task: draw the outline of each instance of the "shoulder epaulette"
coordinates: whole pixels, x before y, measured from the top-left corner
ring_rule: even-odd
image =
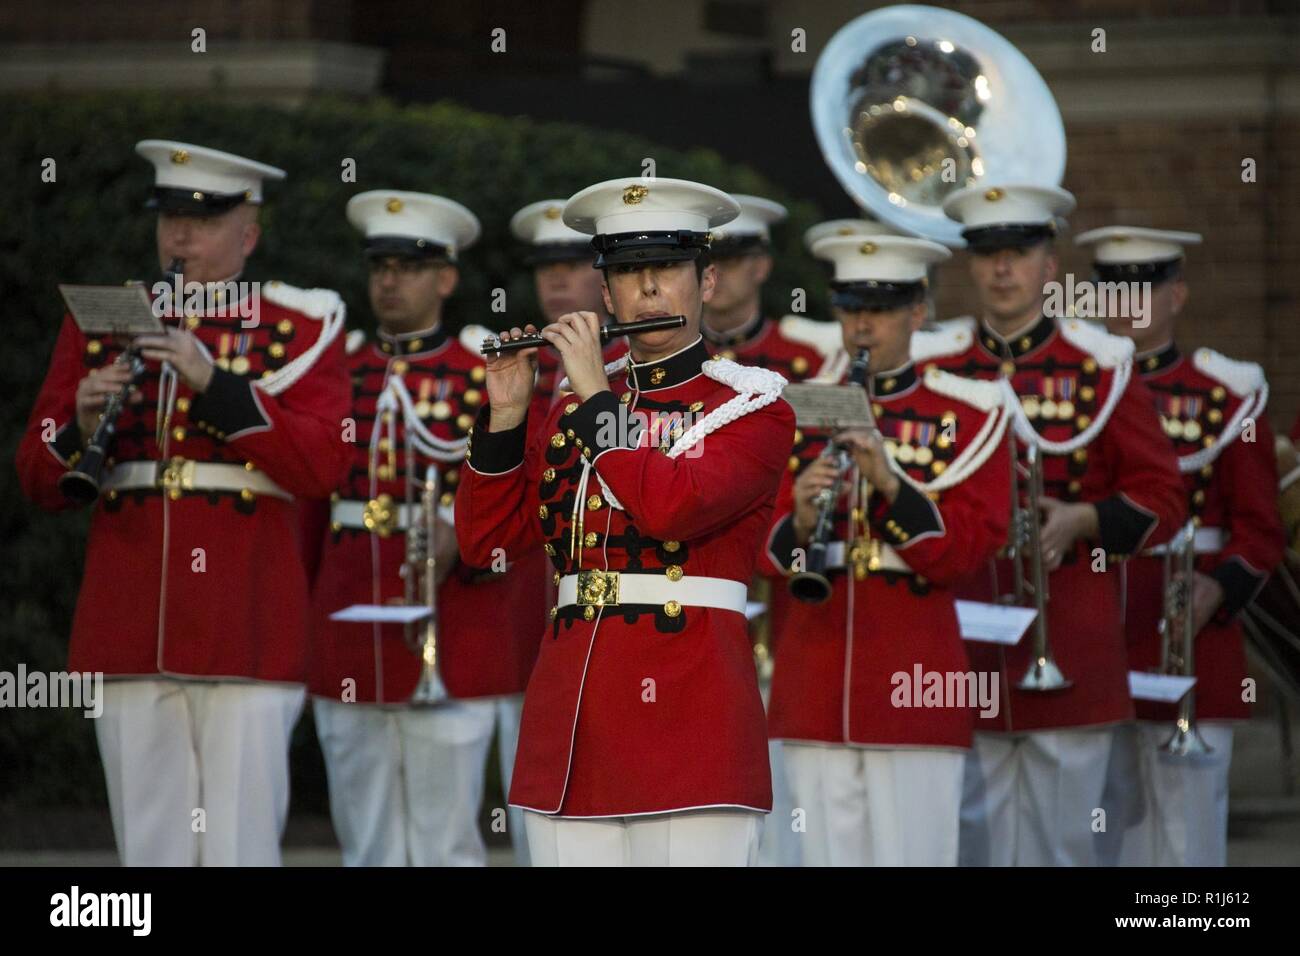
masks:
[[[1211,349],[1202,347],[1196,350],[1193,356],[1193,363],[1198,370],[1223,385],[1240,398],[1255,394],[1265,383],[1263,369],[1259,364],[1231,359]]]
[[[312,319],[322,320],[337,313],[342,308],[342,299],[336,291],[322,288],[310,289],[302,289],[277,280],[261,284],[261,293],[265,298],[273,303],[300,313]]]
[[[1061,319],[1058,325],[1061,334],[1071,344],[1091,355],[1103,368],[1114,368],[1132,360],[1135,350],[1134,342],[1127,337],[1111,334],[1098,324],[1076,319]]]
[[[911,358],[918,364],[934,359],[963,352],[973,344],[976,321],[973,317],[960,317],[935,324],[933,328],[920,330],[912,334],[910,345]]]
[[[491,337],[494,333],[486,327],[476,324],[469,324],[462,328],[458,336],[459,344],[465,349],[475,355],[480,355],[484,339]]]
[[[346,354],[351,355],[355,354],[363,348],[366,342],[366,336],[364,331],[355,329],[348,332],[345,339],[345,350]]]
[[[1005,395],[1004,389],[998,382],[973,379],[960,376],[935,368],[927,370],[924,381],[927,387],[936,392],[963,402],[983,412],[990,412],[1003,404]]]
[[[812,348],[824,357],[830,357],[842,348],[842,336],[839,322],[832,321],[818,321],[803,316],[788,314],[779,320],[778,327],[781,334],[792,341]]]

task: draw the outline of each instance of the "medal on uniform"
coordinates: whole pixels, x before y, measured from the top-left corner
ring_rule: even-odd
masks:
[[[1183,437],[1188,441],[1193,442],[1198,440],[1202,434],[1202,430],[1199,422],[1194,419],[1190,419],[1183,423],[1182,429]]]
[[[451,417],[452,409],[450,403],[443,399],[433,402],[431,410],[432,416],[435,420],[442,421],[446,420]]]
[[[229,367],[230,371],[239,375],[246,375],[250,369],[251,363],[247,356],[251,343],[251,336],[247,333],[241,333],[236,338],[235,343],[236,355],[230,360]]]
[[[221,369],[229,371],[231,363],[228,356],[231,345],[231,336],[227,333],[222,333],[219,339],[218,354],[214,364]]]
[[[900,444],[897,451],[897,460],[904,464],[912,464],[916,459],[916,448],[910,444]]]
[[[928,446],[921,446],[916,449],[915,454],[915,463],[925,468],[933,461],[934,455],[933,451]]]
[[[1022,408],[1026,417],[1032,420],[1037,418],[1040,413],[1040,404],[1039,400],[1036,396],[1030,395],[1021,397]]]
[[[414,407],[417,416],[422,419],[428,418],[432,411],[432,404],[429,399],[429,395],[432,389],[434,382],[432,378],[425,378],[420,384],[418,393],[419,397]]]
[[[1058,380],[1058,387],[1059,399],[1057,405],[1057,419],[1064,421],[1074,418],[1075,408],[1072,400],[1075,394],[1076,379],[1066,377]]]
[[[1166,430],[1170,437],[1176,439],[1182,437],[1184,433],[1184,424],[1180,419],[1174,418],[1169,418]]]
[[[1055,385],[1055,380],[1049,377],[1045,377],[1042,382],[1044,397],[1040,405],[1040,414],[1045,419],[1055,419],[1057,416],[1057,404],[1054,399]]]

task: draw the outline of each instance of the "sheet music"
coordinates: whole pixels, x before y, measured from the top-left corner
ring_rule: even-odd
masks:
[[[330,614],[330,620],[346,622],[378,623],[408,623],[417,621],[429,616],[430,612],[427,607],[398,605],[378,605],[356,604]]]
[[[1036,609],[963,600],[955,602],[963,639],[1007,645],[1017,644],[1037,615]]]
[[[871,427],[872,419],[866,390],[860,386],[805,382],[788,384],[781,393],[796,412],[796,424],[801,428],[811,428],[833,430],[855,427]]]
[[[1165,703],[1176,703],[1191,690],[1197,680],[1193,675],[1189,677],[1134,671],[1128,671],[1130,695],[1133,699]]]
[[[164,332],[163,323],[153,312],[147,293],[142,285],[109,286],[60,284],[58,288],[78,327],[88,335],[115,334],[132,336],[142,334]]]

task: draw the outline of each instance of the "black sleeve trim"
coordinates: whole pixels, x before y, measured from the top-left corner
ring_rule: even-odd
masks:
[[[1120,496],[1115,495],[1094,503],[1097,513],[1101,547],[1110,555],[1127,557],[1136,553],[1157,523],[1157,516],[1134,506]]]
[[[65,465],[70,466],[82,450],[82,438],[78,424],[74,419],[60,429],[49,444],[50,451]]]
[[[774,564],[788,572],[792,571],[796,549],[799,547],[793,525],[793,514],[787,514],[782,520],[775,525],[768,541],[767,548],[769,556]]]
[[[628,415],[627,409],[611,391],[605,390],[595,394],[563,418],[566,427],[572,429],[584,448],[592,448],[595,455],[615,449],[636,449],[640,439],[633,419]]]
[[[900,481],[899,491],[892,505],[881,495],[878,503],[872,510],[872,525],[881,538],[898,550],[903,549],[926,536],[944,534],[944,528],[936,506],[927,496],[905,481]]]
[[[1229,619],[1251,601],[1267,579],[1266,575],[1253,573],[1242,561],[1235,558],[1224,562],[1209,573],[1223,588],[1224,596],[1216,615]]]
[[[240,376],[220,368],[214,368],[212,378],[206,391],[193,397],[190,417],[197,426],[223,440],[246,431],[267,429],[272,425],[264,414],[254,394],[252,384]]]
[[[527,416],[514,428],[496,432],[490,431],[490,411],[486,406],[481,408],[470,434],[466,452],[466,461],[475,472],[488,475],[504,474],[521,465],[525,455],[528,423]]]

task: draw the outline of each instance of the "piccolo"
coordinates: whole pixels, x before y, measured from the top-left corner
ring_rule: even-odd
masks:
[[[684,315],[672,315],[625,323],[613,323],[603,326],[599,333],[602,344],[608,342],[612,337],[632,335],[667,329],[683,327],[687,322]],[[502,354],[523,349],[545,346],[551,344],[539,334],[526,334],[517,339],[504,339],[497,334],[484,339],[480,353],[485,356]]]

